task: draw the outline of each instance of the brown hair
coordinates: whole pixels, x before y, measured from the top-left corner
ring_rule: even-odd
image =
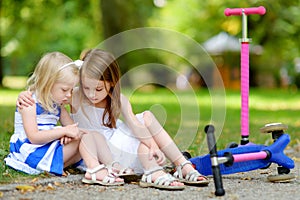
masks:
[[[107,91],[108,95],[107,94],[106,101],[107,101],[102,120],[103,125],[112,128],[116,128],[116,122],[120,114],[121,107],[120,96],[120,72],[118,64],[114,56],[109,53],[99,49],[92,49],[85,52],[82,56],[83,64],[80,70],[80,88],[81,100],[87,99],[84,94],[82,86],[82,77],[84,76],[88,78],[104,81],[104,84],[108,82],[111,84],[110,91]],[[105,121],[105,116],[108,115],[108,121]]]

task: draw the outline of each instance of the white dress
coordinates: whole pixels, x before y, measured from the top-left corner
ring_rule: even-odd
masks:
[[[124,122],[118,119],[116,124],[116,128],[110,128],[103,125],[102,121],[102,117],[104,112],[104,108],[98,108],[85,104],[84,105],[84,112],[80,106],[77,112],[70,115],[76,123],[77,121],[79,128],[88,129],[86,130],[96,131],[104,135],[107,141],[113,156],[114,161],[119,162],[122,166],[131,168],[137,173],[143,174],[143,169],[141,164],[139,160],[137,150],[141,142],[132,134],[132,132]],[[143,113],[136,115],[138,119],[142,123],[144,123],[143,118]]]
[[[58,139],[51,142],[44,144],[39,145],[31,143],[28,138],[24,130],[22,118],[20,114],[16,108],[15,114],[14,133],[10,139],[10,152],[8,156],[4,159],[6,164],[7,165],[17,170],[30,174],[38,174],[46,171],[58,175],[62,175],[64,163],[63,158],[63,147]],[[60,108],[57,109],[57,114],[50,113],[42,108],[40,104],[36,103],[36,107],[37,123],[39,130],[49,130],[55,127],[60,116]],[[34,94],[33,99],[37,102]]]

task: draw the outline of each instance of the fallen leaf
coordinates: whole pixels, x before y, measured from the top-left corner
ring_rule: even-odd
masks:
[[[268,174],[272,172],[268,169],[264,170],[260,170],[260,174]]]
[[[22,193],[25,192],[31,192],[35,190],[35,187],[30,185],[20,185],[16,186],[16,189],[21,191]]]
[[[209,198],[214,198],[215,197],[215,193],[211,191],[208,195]]]
[[[35,178],[31,180],[31,183],[33,183],[37,181],[38,179],[39,178]]]
[[[34,189],[38,190],[43,188],[43,186],[42,185],[38,185],[34,187],[36,188]]]
[[[118,191],[123,191],[124,189],[124,187],[118,187],[114,189]]]
[[[242,178],[242,180],[252,180],[252,178],[250,177],[246,177]]]
[[[300,162],[300,158],[296,157],[291,158],[296,162]]]
[[[55,190],[54,186],[50,183],[49,183],[46,188],[48,190]]]
[[[106,188],[102,188],[97,191],[102,192],[106,191]]]
[[[54,182],[54,185],[56,186],[60,186],[63,185],[59,182]]]

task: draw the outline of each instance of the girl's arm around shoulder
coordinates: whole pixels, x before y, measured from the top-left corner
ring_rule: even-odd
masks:
[[[18,98],[16,102],[17,107],[19,108],[31,106],[35,103],[34,99],[32,97],[32,92],[28,91],[23,91],[19,93]]]

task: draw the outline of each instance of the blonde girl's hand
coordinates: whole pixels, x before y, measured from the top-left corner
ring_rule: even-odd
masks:
[[[21,92],[18,96],[18,98],[16,102],[17,107],[21,109],[25,107],[28,107],[34,105],[35,102],[33,98],[32,97],[32,93],[29,91],[25,91]]]
[[[150,148],[149,155],[149,160],[155,159],[157,163],[157,164],[161,166],[161,165],[165,164],[166,160],[166,158],[163,152],[158,148]]]
[[[72,138],[73,137],[64,136],[60,139],[60,143],[63,145],[65,145],[73,141],[74,140],[78,140],[82,138],[82,135],[87,133],[87,131],[80,129],[79,130],[79,135],[76,136]]]
[[[61,145],[65,145],[71,142],[72,142],[73,139],[69,137],[64,136],[64,138],[63,136],[60,140]]]
[[[72,138],[73,139],[77,139],[81,137],[81,135],[80,131],[78,127],[78,123],[73,124],[69,125],[68,125],[64,127],[65,129],[65,136],[68,137]]]

